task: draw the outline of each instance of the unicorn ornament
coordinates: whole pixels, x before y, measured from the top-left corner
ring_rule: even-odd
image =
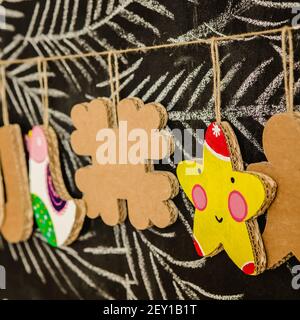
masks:
[[[57,140],[53,129],[39,126],[35,126],[26,137],[27,147],[29,154],[29,172],[30,188],[33,210],[36,222],[41,233],[46,240],[51,246],[58,247],[69,244],[77,238],[82,226],[85,214],[85,207],[83,201],[72,199],[65,189],[62,178],[61,171],[56,172],[55,176],[61,188],[64,192],[63,198],[57,191],[51,170],[51,157],[49,154],[49,149],[54,155],[56,150],[56,160],[59,160]],[[49,148],[49,142],[54,141],[54,148]],[[57,165],[58,161],[53,161],[56,164],[55,171],[58,170]]]

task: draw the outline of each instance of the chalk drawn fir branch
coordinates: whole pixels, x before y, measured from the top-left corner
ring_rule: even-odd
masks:
[[[90,227],[71,248],[51,249],[43,240],[38,230],[28,242],[12,246],[3,241],[2,253],[8,251],[11,257],[31,278],[38,279],[43,286],[53,284],[62,295],[84,299],[89,291],[97,298],[114,299],[118,298],[139,299],[142,295],[146,298],[161,298],[196,299],[200,298],[225,299],[240,299],[244,294],[239,292],[232,295],[220,294],[202,286],[196,275],[207,270],[207,260],[198,260],[196,255],[191,258],[169,250],[180,237],[191,242],[192,232],[193,209],[182,191],[179,196],[183,203],[175,229],[160,231],[154,228],[141,232],[134,232],[128,224],[117,226],[106,232],[112,237],[103,241],[101,222]],[[15,35],[2,52],[4,58],[11,59],[22,57],[28,48],[38,55],[85,52],[96,50],[111,50],[117,47],[116,43],[120,41],[129,46],[143,46],[148,36],[153,36],[156,42],[165,31],[147,19],[147,12],[173,22],[176,14],[163,1],[87,0],[79,14],[79,0],[50,1],[16,0],[5,0],[5,5],[15,13],[6,20],[15,30]],[[175,122],[185,128],[194,128],[200,122],[205,126],[213,116],[213,102],[211,93],[212,73],[209,58],[190,68],[183,67],[154,74],[144,74],[140,77],[146,57],[139,55],[134,62],[128,62],[128,57],[121,55],[121,96],[131,93],[138,95],[146,102],[158,100],[168,107],[171,127]],[[241,73],[247,60],[233,61],[222,78],[222,90],[230,89],[233,97],[230,103],[224,107],[224,115],[257,151],[260,147],[242,120],[250,116],[260,124],[264,124],[269,113],[283,110],[284,102],[273,103],[272,99],[282,87],[282,73],[275,73],[263,89],[263,93],[251,104],[243,104],[243,98],[266,73],[273,62],[266,58],[248,72],[255,71],[249,82],[242,78],[238,83],[234,82],[236,75]],[[234,22],[242,23],[246,26],[263,28],[275,22],[270,18],[268,22],[252,15],[250,9],[260,7],[270,11],[291,9],[291,2],[281,1],[243,1],[233,5],[234,1],[228,1],[224,10],[206,21],[198,23],[184,34],[169,35],[170,41],[180,41],[222,34]],[[27,65],[10,66],[8,73],[8,95],[10,106],[29,124],[35,123],[41,112],[40,94],[35,67]],[[72,151],[68,142],[72,128],[69,116],[60,111],[60,104],[51,109],[51,122],[63,143],[63,162],[69,183],[73,190],[72,173],[89,159],[78,158]],[[60,74],[77,89],[83,85],[74,75],[78,70],[87,81],[94,77],[96,70],[106,70],[107,62],[99,57],[94,64],[88,59],[59,64],[56,74],[50,69],[49,79]],[[32,17],[24,31],[18,30],[17,25],[24,18],[22,3],[32,6]],[[145,37],[140,37],[132,31],[127,31],[122,19],[134,25],[136,29],[144,30]],[[188,93],[187,87],[195,87],[195,91],[189,97],[186,111],[180,98]],[[69,97],[67,93],[50,87],[50,96],[54,98]],[[101,36],[106,28],[118,36],[116,41]],[[108,90],[109,82],[105,80],[97,83],[98,90]],[[109,259],[111,266],[123,264],[123,268],[111,270],[103,261]],[[187,0],[190,6],[195,6],[200,11],[201,1]],[[276,42],[281,37],[264,37]],[[200,106],[200,102],[208,96],[208,102]],[[232,54],[223,57],[228,64]],[[170,170],[176,166],[171,159],[169,165]],[[298,80],[295,87],[299,93],[300,85]],[[50,11],[52,22],[47,21]],[[13,35],[12,29],[4,32]],[[163,248],[158,244],[164,242]],[[179,149],[184,147],[178,143]]]
[[[15,26],[7,21],[9,20],[7,19],[19,19],[24,18],[24,13],[16,9],[8,9],[5,7],[7,3],[12,3],[17,2],[14,0],[1,0],[0,3],[1,6],[3,7],[4,21],[1,21],[0,28],[1,32],[1,36],[3,31],[12,32],[16,31],[15,30]]]
[[[174,20],[174,15],[164,6],[155,0],[128,0],[108,1],[105,11],[105,5],[104,1],[88,0],[86,4],[83,12],[78,0],[74,0],[72,5],[70,5],[70,0],[58,1],[54,1],[46,0],[44,5],[41,1],[36,2],[26,34],[19,34],[15,35],[12,41],[3,50],[2,57],[8,59],[15,59],[21,56],[24,51],[30,46],[38,56],[49,56],[85,52],[93,49],[98,51],[105,50],[114,50],[115,48],[108,38],[98,36],[102,28],[106,28],[116,35],[120,39],[124,40],[127,45],[140,46],[145,45],[131,32],[127,32],[121,24],[116,18],[121,17],[125,21],[133,25],[138,29],[142,27],[146,32],[150,32],[159,38],[160,34],[158,29],[144,17],[141,16],[134,12],[134,8],[140,6],[152,11],[168,19]],[[71,80],[77,89],[81,88],[73,73],[69,64],[74,64],[75,68],[90,82],[95,74],[91,68],[86,68],[83,60],[72,59],[71,61],[61,61],[57,62],[58,69],[64,76],[66,80]],[[97,57],[101,66],[107,68],[106,64],[101,57]],[[78,21],[80,16],[85,16],[84,21]],[[97,43],[97,48],[92,48],[92,43]],[[134,3],[135,7],[130,8]],[[126,59],[122,58],[125,63]]]

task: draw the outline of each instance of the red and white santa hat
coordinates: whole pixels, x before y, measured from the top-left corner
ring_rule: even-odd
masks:
[[[218,123],[214,122],[215,123],[211,123],[207,129],[205,136],[205,144],[212,154],[213,154],[218,158],[225,161],[230,161],[230,152],[228,147],[226,138],[221,126]]]

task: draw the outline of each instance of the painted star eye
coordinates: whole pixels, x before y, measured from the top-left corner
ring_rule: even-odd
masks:
[[[206,208],[207,204],[207,196],[205,191],[203,187],[198,184],[194,186],[192,190],[192,196],[193,202],[195,206],[198,210],[202,211]]]
[[[235,178],[233,177],[231,177],[231,183],[235,183]]]
[[[246,217],[248,212],[248,208],[247,203],[244,197],[240,192],[236,191],[232,191],[229,195],[228,200],[228,207],[231,215],[234,220],[238,222],[242,222],[245,218]]]

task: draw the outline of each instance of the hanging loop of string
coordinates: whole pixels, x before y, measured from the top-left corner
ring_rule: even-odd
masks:
[[[116,96],[116,101],[118,105],[120,101],[120,81],[119,68],[118,57],[116,53],[114,53],[114,62],[115,70],[114,68],[115,76],[115,80]]]
[[[283,28],[282,33],[282,57],[284,74],[284,78],[285,92],[287,108],[287,112],[292,113],[294,110],[294,81],[295,83],[294,76],[294,55],[293,36],[292,31],[291,29],[286,27],[287,28]],[[288,56],[287,53],[287,45],[286,41],[288,38]]]
[[[113,75],[112,58],[112,54],[111,51],[108,55],[108,69],[109,77],[110,87],[111,95],[114,107],[115,105],[115,91]]]
[[[109,52],[108,55],[108,68],[110,85],[112,100],[114,107],[115,107],[119,104],[120,100],[119,91],[120,93],[120,83],[119,66],[117,54],[113,52]]]
[[[213,93],[215,105],[215,110],[216,122],[219,123],[221,122],[221,73],[219,56],[218,41],[217,39],[213,38],[211,40],[211,56],[213,68]]]
[[[45,60],[39,59],[38,62],[38,67],[39,79],[41,90],[41,96],[43,108],[43,122],[44,126],[48,127],[49,123],[49,89],[48,82],[47,65],[47,61]]]
[[[1,92],[2,110],[3,123],[6,127],[6,125],[9,125],[9,118],[8,105],[6,91],[6,70],[5,66],[1,66],[1,81],[0,79],[1,85]]]

